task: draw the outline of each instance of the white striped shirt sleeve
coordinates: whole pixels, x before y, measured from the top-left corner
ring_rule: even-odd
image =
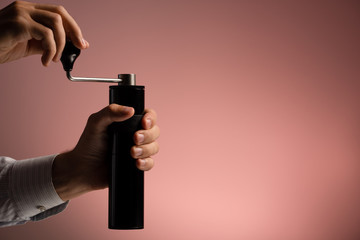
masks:
[[[18,160],[18,161],[8,157],[0,157],[0,226],[8,226],[26,223],[29,220],[37,221],[48,217],[58,213],[64,210],[68,202],[64,202],[58,195],[55,190],[52,181],[52,167],[53,161],[56,155],[50,155],[52,156],[47,156],[23,160]]]

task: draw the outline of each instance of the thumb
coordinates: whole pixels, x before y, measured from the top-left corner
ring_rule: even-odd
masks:
[[[89,117],[88,123],[89,127],[90,127],[97,132],[101,132],[106,130],[109,125],[114,122],[119,122],[124,121],[130,118],[134,115],[134,109],[131,107],[124,106],[116,104],[110,104],[110,105],[104,108],[98,112],[93,114]]]

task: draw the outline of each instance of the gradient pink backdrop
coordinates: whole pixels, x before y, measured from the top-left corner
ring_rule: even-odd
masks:
[[[145,229],[140,231],[115,231],[107,229],[107,190],[94,192],[71,201],[66,211],[48,220],[0,230],[0,239],[88,239],[180,239],[311,240],[360,239],[360,19],[360,5],[358,1],[172,1],[166,0],[86,1],[47,1],[65,6],[78,22],[91,46],[77,61],[73,75],[116,77],[117,73],[135,72],[140,84],[146,85],[146,105],[155,109],[159,116],[161,152],[156,156],[156,167],[146,174],[146,196]],[[77,141],[89,115],[105,106],[108,101],[108,84],[90,83],[73,83],[67,80],[60,64],[52,64],[47,68],[41,67],[40,56],[35,56],[0,66],[1,81],[0,94],[0,154],[20,159],[61,152],[72,148]],[[1,1],[1,8],[11,2]]]

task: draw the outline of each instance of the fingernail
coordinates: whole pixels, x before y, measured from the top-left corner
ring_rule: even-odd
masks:
[[[151,127],[151,121],[148,117],[146,120],[146,125],[147,129]]]
[[[143,152],[142,148],[140,148],[136,147],[134,150],[135,157],[137,157],[141,156]]]
[[[145,166],[146,164],[146,160],[144,159],[139,159],[140,166]]]
[[[85,48],[89,47],[89,43],[83,38],[82,37],[81,42],[82,46]]]
[[[129,114],[131,113],[133,108],[131,107],[123,106],[123,109],[122,109],[124,113]]]
[[[144,134],[138,133],[137,136],[137,143],[140,144],[144,141]]]

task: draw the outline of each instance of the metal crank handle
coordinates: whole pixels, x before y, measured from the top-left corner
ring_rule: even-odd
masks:
[[[123,80],[118,78],[116,79],[107,78],[103,78],[85,77],[75,77],[71,75],[70,71],[66,71],[66,75],[69,80],[75,82],[109,82],[122,83]]]
[[[133,74],[120,74],[119,73],[118,78],[106,78],[84,77],[76,77],[71,75],[71,71],[72,71],[75,60],[77,59],[81,52],[81,50],[74,46],[72,42],[68,41],[66,44],[61,57],[61,61],[64,69],[66,71],[66,75],[69,80],[75,82],[112,82],[117,83],[120,85],[135,85],[135,75]]]

